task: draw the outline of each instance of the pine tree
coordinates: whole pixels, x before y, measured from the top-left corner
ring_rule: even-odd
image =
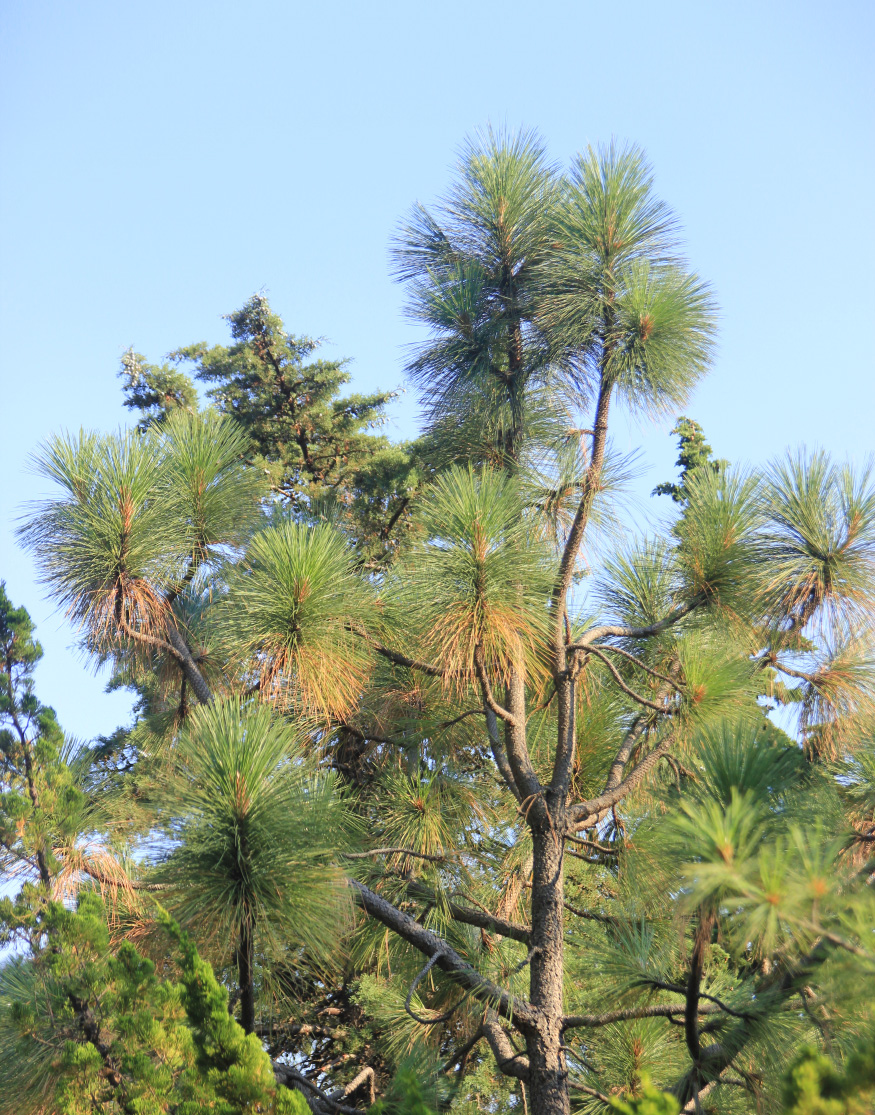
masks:
[[[869,852],[875,815],[871,602],[875,585],[875,488],[871,472],[834,464],[824,453],[792,453],[756,472],[714,465],[698,432],[687,447],[680,517],[665,535],[607,545],[624,468],[608,441],[618,404],[640,415],[677,412],[711,362],[714,296],[679,253],[675,218],[657,196],[642,152],[614,145],[580,154],[566,175],[551,167],[536,136],[487,133],[464,148],[455,183],[435,211],[418,208],[395,247],[412,312],[432,330],[409,369],[423,395],[436,466],[410,503],[410,537],[392,562],[363,563],[354,529],[309,504],[323,480],[265,514],[266,477],[245,427],[228,414],[174,412],[142,433],[54,438],[41,452],[42,468],[57,494],[33,510],[23,532],[49,587],[81,625],[86,648],[142,689],[145,711],[128,738],[132,770],[107,772],[103,744],[83,785],[112,869],[83,859],[70,879],[111,888],[121,936],[150,941],[161,925],[126,896],[156,892],[227,986],[244,1028],[264,1037],[277,1083],[301,1089],[313,1111],[360,1110],[382,1092],[388,1105],[562,1115],[574,1111],[752,1112],[817,1099],[835,1085],[844,1059],[864,1066],[875,1020],[865,991],[874,961]],[[190,354],[242,391],[243,375],[290,375],[297,357],[260,301],[236,322],[238,347]],[[797,716],[792,740],[764,718],[763,692]],[[294,475],[312,483],[299,441]]]

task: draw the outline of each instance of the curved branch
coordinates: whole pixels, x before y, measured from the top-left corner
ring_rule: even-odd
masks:
[[[484,713],[487,725],[487,732],[491,754],[498,770],[517,802],[521,802],[522,797],[516,783],[511,766],[506,753],[502,747],[498,731],[497,716],[488,706],[484,703]]]
[[[691,600],[677,608],[662,620],[648,626],[634,627],[619,625],[602,625],[592,628],[584,634],[578,642],[567,648],[569,652],[586,649],[597,639],[609,637],[635,639],[653,637],[660,634],[677,623],[706,602],[704,594],[697,594]]]
[[[518,998],[484,977],[439,937],[355,879],[347,879],[348,884],[353,888],[356,901],[369,914],[427,957],[436,957],[435,963],[451,980],[472,993],[478,999],[486,1002],[501,1015],[512,1020],[522,1028],[535,1028],[539,1017],[537,1010],[528,1002]]]
[[[623,692],[635,701],[643,706],[664,714],[670,714],[670,710],[665,707],[642,696],[631,689],[623,680],[616,668],[606,655],[594,647],[587,647],[585,653],[594,655],[605,664],[619,687]]]
[[[433,1018],[425,1018],[418,1015],[412,1010],[411,1005],[412,998],[418,985],[443,954],[437,951],[416,976],[406,996],[404,1006],[406,1012],[413,1020],[422,1025],[429,1026],[438,1024],[448,1021],[459,1007],[464,1003],[470,993],[470,989],[466,990],[461,999],[446,1012]]]
[[[767,663],[780,672],[796,679],[803,680],[815,686],[818,684],[819,678],[817,674],[811,674],[786,666],[775,660],[767,659]]]
[[[508,1035],[493,1012],[489,1011],[483,1023],[483,1033],[487,1040],[495,1058],[499,1070],[504,1074],[525,1081],[529,1080],[529,1060],[527,1056],[514,1050]]]
[[[598,649],[603,652],[608,651],[618,654],[630,661],[650,675],[664,682],[681,694],[685,692],[684,688],[668,676],[661,673],[649,667],[640,659],[624,649],[612,644],[600,644]]]
[[[213,699],[211,691],[199,669],[191,652],[178,630],[169,623],[166,629],[167,640],[134,630],[122,617],[118,619],[119,630],[129,638],[133,640],[166,652],[175,658],[180,665],[184,676],[201,704],[210,704]]]
[[[476,646],[474,654],[475,671],[479,680],[484,701],[488,709],[501,719],[512,727],[517,726],[517,718],[495,700],[483,660],[480,648]]]
[[[626,778],[616,786],[595,798],[573,806],[569,812],[572,829],[576,831],[592,827],[613,807],[633,790],[656,765],[663,755],[667,753],[673,741],[673,736],[669,735],[643,759],[638,764]]]

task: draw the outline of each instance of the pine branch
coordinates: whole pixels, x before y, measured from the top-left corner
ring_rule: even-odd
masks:
[[[470,992],[479,1000],[490,1004],[499,1014],[511,1020],[523,1030],[535,1028],[540,1018],[536,1009],[484,977],[440,938],[358,881],[349,879],[356,900],[367,913],[429,958],[435,957],[435,964],[454,982]]]
[[[506,709],[495,700],[482,656],[482,652],[478,645],[474,652],[474,658],[475,670],[480,684],[484,702],[489,710],[512,727],[516,727],[518,722],[511,712]]]
[[[372,639],[359,630],[354,632],[366,639],[376,653],[397,665],[416,670],[429,676],[440,677],[450,676],[447,671],[433,665],[409,657],[391,649]]]
[[[573,832],[593,827],[619,802],[636,788],[647,774],[656,766],[658,762],[668,751],[674,739],[670,734],[643,759],[638,764],[626,778],[616,786],[604,792],[596,798],[572,806],[569,812],[569,819]]]
[[[439,855],[420,853],[408,848],[400,847],[385,847],[356,853],[350,852],[340,852],[341,856],[346,859],[361,859],[381,855],[400,854],[432,862],[445,863],[450,857],[443,854]]]
[[[682,686],[669,677],[649,667],[637,657],[624,649],[610,644],[600,644],[599,651],[615,653],[620,655],[632,662],[651,676],[657,678],[673,688],[679,693],[683,694],[685,690]]]
[[[482,1025],[484,1035],[495,1058],[498,1067],[502,1074],[525,1081],[529,1080],[529,1060],[526,1055],[514,1050],[508,1035],[493,1012],[489,1011]]]
[[[680,1015],[684,1015],[686,1008],[685,1004],[670,1005],[656,1004],[643,1007],[633,1008],[595,1015],[588,1014],[568,1015],[563,1020],[563,1030],[578,1028],[595,1028],[621,1022],[647,1018],[662,1017],[669,1018]],[[699,1008],[698,1014],[712,1014],[719,1008],[705,1005]]]
[[[632,690],[623,680],[621,676],[607,656],[595,647],[588,647],[586,653],[594,655],[606,665],[616,683],[623,692],[632,699],[643,706],[668,715],[671,711],[664,706],[650,700]]]
[[[677,623],[706,602],[705,596],[698,594],[688,602],[676,609],[662,620],[645,627],[635,627],[616,625],[600,625],[587,631],[576,644],[572,644],[567,648],[569,652],[585,650],[597,639],[612,637],[614,638],[641,639],[655,637]]]
[[[530,927],[509,921],[485,909],[481,911],[451,902],[449,904],[441,903],[453,920],[476,927],[525,944],[530,944],[531,932]],[[408,891],[411,895],[437,905],[440,899],[433,891],[417,882],[413,882],[408,887]]]
[[[485,1036],[482,1024],[475,1032],[473,1036],[452,1055],[443,1065],[441,1069],[441,1073],[448,1073],[458,1062],[464,1062],[476,1046]],[[464,1063],[462,1067],[464,1070]]]

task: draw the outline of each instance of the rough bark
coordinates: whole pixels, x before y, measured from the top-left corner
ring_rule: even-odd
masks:
[[[213,696],[185,640],[176,628],[169,624],[167,630],[168,641],[174,649],[184,675],[200,704],[208,704],[212,702]]]
[[[548,823],[532,826],[533,850],[532,894],[532,934],[533,952],[531,966],[530,1000],[538,1013],[538,1023],[527,1036],[529,1068],[528,1080],[533,1110],[541,1115],[566,1115],[570,1110],[567,1070],[563,1048],[564,918],[563,858],[564,799],[547,812]]]

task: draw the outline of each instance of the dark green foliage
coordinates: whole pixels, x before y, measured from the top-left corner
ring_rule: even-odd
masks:
[[[34,671],[44,652],[34,637],[34,626],[26,609],[11,605],[4,583],[0,582],[0,761],[0,866],[4,873],[19,874],[23,872],[46,887],[59,865],[53,850],[74,832],[84,801],[67,769],[65,740],[53,709],[41,703],[34,692]],[[16,916],[11,916],[12,907],[8,897],[0,900],[7,916],[1,934],[15,933]],[[30,894],[23,896],[26,908]]]
[[[240,310],[227,316],[235,344],[228,346],[193,345],[177,350],[170,358],[194,364],[196,378],[207,386],[207,395],[222,413],[233,416],[252,441],[252,464],[268,473],[273,490],[299,514],[307,516],[332,507],[366,552],[382,553],[391,533],[393,516],[403,514],[408,498],[420,480],[413,447],[394,444],[374,430],[385,423],[385,407],[396,395],[392,392],[340,396],[340,391],[351,379],[344,362],[312,359],[318,342],[286,332],[281,318],[273,312],[264,294],[254,295]]]
[[[119,376],[125,380],[123,385],[124,405],[130,409],[141,413],[138,429],[143,433],[152,425],[160,425],[171,414],[178,410],[194,415],[198,409],[197,391],[190,378],[170,364],[154,365],[147,363],[145,357],[129,348],[122,358]]]
[[[234,343],[230,346],[198,344],[183,347],[170,354],[171,364],[151,365],[131,350],[123,358],[125,406],[141,413],[140,432],[161,424],[176,410],[198,413],[197,394],[193,380],[177,367],[185,361],[193,366],[196,379],[207,386],[206,394],[218,412],[233,417],[248,441],[246,460],[269,479],[271,489],[296,515],[309,521],[326,515],[343,526],[356,543],[359,561],[381,564],[391,559],[408,524],[408,504],[423,481],[425,444],[392,442],[377,431],[386,421],[385,409],[397,392],[344,395],[339,393],[350,380],[345,361],[312,359],[319,342],[289,333],[263,294],[256,294],[237,312],[227,315]]]
[[[653,491],[652,495],[670,495],[675,502],[683,504],[687,498],[685,485],[689,475],[698,469],[706,468],[720,474],[727,466],[729,462],[714,459],[711,447],[706,440],[701,426],[693,420],[681,415],[671,432],[678,437],[679,447],[679,454],[676,464],[681,471],[678,483],[666,482],[660,483]]]

